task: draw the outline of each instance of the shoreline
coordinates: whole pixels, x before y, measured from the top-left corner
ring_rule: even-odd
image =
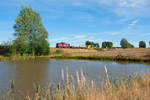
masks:
[[[150,62],[150,58],[135,57],[118,57],[104,56],[53,56],[49,58],[58,59],[69,59],[84,60],[90,60],[105,61],[122,61],[137,62]]]
[[[49,59],[49,56],[12,56],[10,57],[0,56],[0,61],[12,61],[25,60],[37,59],[41,58],[45,59]]]
[[[149,63],[150,61],[150,57],[145,58],[147,57],[119,57],[115,56],[117,57],[109,56],[65,56],[59,55],[51,56],[53,55],[49,55],[47,56],[14,56],[8,57],[0,56],[0,61],[11,61],[26,60],[37,59],[41,58],[46,59],[67,59],[82,60],[90,60],[105,61],[121,61],[136,62],[142,62]]]

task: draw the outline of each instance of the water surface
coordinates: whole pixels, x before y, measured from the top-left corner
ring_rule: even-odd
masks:
[[[39,59],[35,60],[20,61],[10,62],[7,61],[5,62],[0,62],[0,89],[5,90],[9,89],[9,85],[11,80],[14,80],[15,82],[15,88],[16,88],[23,91],[28,91],[33,90],[34,86],[34,84],[38,83],[39,84],[43,87],[47,86],[49,83],[53,84],[58,83],[61,79],[61,70],[63,69],[65,70],[67,66],[70,75],[71,73],[75,78],[76,72],[76,71],[82,69],[88,81],[89,80],[94,80],[100,83],[104,80],[105,76],[104,65],[106,65],[108,69],[109,76],[113,78],[127,77],[128,76],[134,74],[132,73],[136,73],[142,76],[150,70],[150,65],[148,64],[141,64],[129,63],[125,64],[114,62],[100,61],[96,61],[76,60],[57,60],[53,59],[49,60],[42,59]]]

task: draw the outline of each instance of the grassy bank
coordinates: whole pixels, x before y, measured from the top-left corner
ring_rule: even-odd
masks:
[[[91,60],[106,61],[123,61],[138,62],[150,62],[150,58],[136,57],[118,57],[104,56],[14,56],[8,57],[0,56],[0,61],[10,61],[23,60],[38,59],[38,58],[49,59],[51,58],[56,59],[70,59],[85,60]]]
[[[14,89],[15,85],[13,81],[12,81],[11,85],[11,89],[9,93],[8,91],[8,95],[5,95],[2,100],[16,100],[16,95],[19,95],[21,99],[17,99],[20,100],[149,100],[150,96],[150,74],[147,74],[145,77],[141,78],[135,76],[135,77],[128,79],[124,80],[126,79],[119,80],[117,84],[113,83],[109,80],[109,76],[107,72],[107,68],[105,66],[106,77],[106,81],[102,86],[104,87],[100,89],[100,85],[95,85],[97,84],[93,81],[92,80],[90,81],[86,79],[81,69],[80,72],[76,71],[76,77],[72,77],[74,76],[67,74],[69,73],[67,69],[66,70],[66,75],[64,75],[64,71],[63,70],[61,71],[62,75],[62,81],[61,85],[59,82],[56,86],[51,85],[48,87],[44,88],[40,88],[39,84],[34,90],[33,88],[34,93],[30,94],[20,94],[22,95],[16,93],[21,93]],[[76,85],[73,83],[77,83]]]
[[[91,60],[98,60],[102,61],[106,60],[111,61],[124,61],[139,62],[150,62],[150,58],[146,58],[134,57],[118,57],[104,56],[54,56],[50,58],[61,59],[76,59]]]

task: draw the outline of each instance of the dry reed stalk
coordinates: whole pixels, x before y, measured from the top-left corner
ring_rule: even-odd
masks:
[[[41,90],[40,85],[37,85],[36,89],[35,93],[36,91],[35,96],[35,100],[39,100],[40,96],[40,94]]]
[[[81,78],[81,82],[82,88],[86,87],[86,79],[83,73],[83,71],[84,70],[80,69]]]
[[[72,81],[71,85],[73,92],[75,89],[74,82],[74,78],[72,74],[70,76]]]
[[[26,96],[25,99],[28,100],[33,100],[28,96]]]
[[[77,84],[79,89],[80,89],[80,80],[78,71],[76,71]]]
[[[66,81],[68,85],[69,83],[69,76],[68,67],[66,67]]]
[[[110,87],[110,82],[109,78],[108,71],[106,66],[104,66],[104,68],[106,76],[106,86],[107,88]]]
[[[11,80],[10,87],[11,89],[10,100],[14,100],[15,90],[14,80]]]
[[[14,80],[11,80],[11,82],[10,86],[11,90],[14,90],[15,86],[14,88]]]
[[[61,72],[61,76],[63,83],[64,81],[64,70],[62,68]]]

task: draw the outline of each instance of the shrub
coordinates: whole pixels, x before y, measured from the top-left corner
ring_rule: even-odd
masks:
[[[11,56],[13,53],[13,46],[8,46],[0,45],[0,55],[5,56]]]

